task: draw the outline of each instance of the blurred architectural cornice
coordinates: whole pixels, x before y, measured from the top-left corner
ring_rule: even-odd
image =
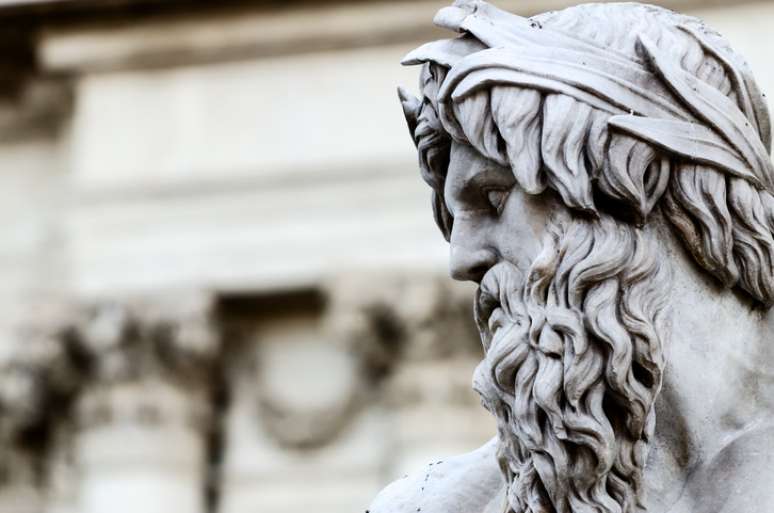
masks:
[[[69,73],[161,67],[219,61],[283,55],[420,41],[443,33],[429,22],[437,10],[449,2],[438,0],[405,1],[317,2],[292,1],[280,3],[261,1],[232,1],[206,2],[195,0],[19,0],[0,4],[0,19],[13,16],[34,21],[39,27],[38,59],[44,70]],[[576,3],[570,0],[501,0],[496,3],[501,7],[523,15],[563,8]],[[659,5],[681,11],[755,1],[693,0],[662,0]]]
[[[0,0],[0,140],[18,139],[30,135],[56,132],[72,110],[70,78],[85,74],[124,70],[163,69],[209,63],[258,59],[333,50],[413,43],[445,35],[430,22],[435,12],[449,2],[445,0],[394,1],[374,0],[351,2],[339,0],[289,0],[282,2],[272,0]],[[577,2],[569,0],[498,0],[499,6],[523,15],[565,7]],[[662,0],[659,4],[677,10],[750,3],[757,0]]]

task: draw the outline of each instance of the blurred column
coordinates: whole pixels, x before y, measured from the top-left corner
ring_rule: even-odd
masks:
[[[78,344],[90,363],[92,377],[75,402],[75,418],[74,447],[80,472],[79,511],[83,513],[201,513],[205,511],[205,496],[210,395],[210,368],[220,349],[211,318],[212,302],[207,295],[179,295],[174,302],[165,303],[156,301],[140,304],[105,304],[94,308],[77,329]]]
[[[8,377],[9,370],[8,366],[4,366],[0,372],[0,404],[2,404],[2,416],[0,416],[0,511],[11,513],[39,513],[41,509],[42,496],[37,471],[37,460],[35,452],[25,445],[20,438],[18,418],[13,418],[15,412],[9,412],[9,399],[19,400],[23,403],[30,399],[28,391],[18,389],[19,386],[25,387],[29,384],[17,382],[26,378],[17,376]]]
[[[73,443],[74,429],[72,420],[69,416],[58,420],[51,428],[48,450],[46,454],[46,496],[44,513],[80,513],[78,501],[78,491],[80,484],[79,469],[77,465]]]
[[[3,441],[3,445],[0,449],[0,510],[4,513],[40,513],[42,509],[42,495],[37,476],[34,455],[19,446]]]
[[[44,506],[44,492],[46,435],[50,418],[52,397],[64,374],[60,365],[63,348],[54,337],[37,337],[28,329],[10,329],[4,333],[6,337],[0,345],[0,510],[4,513],[42,513]],[[40,324],[48,320],[41,314]]]

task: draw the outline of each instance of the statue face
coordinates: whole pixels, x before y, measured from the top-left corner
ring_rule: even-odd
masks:
[[[498,423],[498,458],[505,475],[511,512],[520,513],[575,511],[609,503],[635,504],[639,495],[648,445],[654,424],[653,404],[659,388],[663,366],[660,333],[655,320],[666,303],[668,291],[651,237],[645,237],[635,227],[604,214],[597,218],[574,215],[552,191],[530,195],[517,181],[514,169],[503,167],[466,144],[453,142],[443,194],[452,222],[450,237],[452,277],[479,283],[475,309],[485,355],[474,376],[474,387]],[[613,490],[603,499],[596,498],[590,490]],[[647,327],[635,334],[629,326]],[[634,512],[628,505],[615,511]]]
[[[450,161],[444,194],[447,206],[454,219],[450,243],[450,272],[455,279],[480,282],[486,272],[495,264],[506,261],[523,271],[527,270],[539,250],[539,243],[545,230],[548,218],[555,208],[564,208],[550,195],[529,195],[517,184],[512,171],[484,157],[469,145],[453,142],[451,150]]]

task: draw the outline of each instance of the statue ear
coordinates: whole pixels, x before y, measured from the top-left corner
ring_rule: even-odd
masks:
[[[398,89],[398,96],[401,102],[405,118],[407,123],[413,139],[418,122],[419,110],[421,106],[421,103],[419,99],[413,96],[404,88],[399,86]]]

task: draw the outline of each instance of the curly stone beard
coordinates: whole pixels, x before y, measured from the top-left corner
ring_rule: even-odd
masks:
[[[511,513],[630,513],[643,509],[642,476],[655,423],[654,402],[660,390],[663,366],[661,318],[668,298],[668,280],[651,233],[603,215],[599,220],[552,220],[542,251],[533,262],[526,278],[510,263],[499,263],[482,280],[477,299],[476,316],[486,353],[474,376],[474,388],[480,393],[484,406],[496,417],[499,437],[498,459],[508,485],[507,500]]]

